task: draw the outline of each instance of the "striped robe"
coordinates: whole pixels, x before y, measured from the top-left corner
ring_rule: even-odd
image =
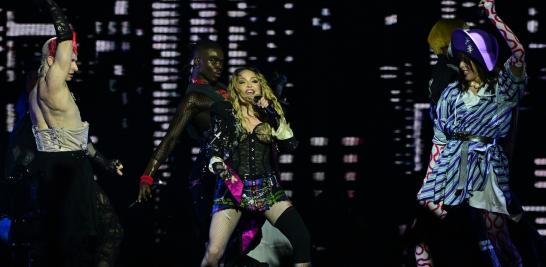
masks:
[[[455,140],[448,137],[458,133],[467,133],[472,135],[490,137],[498,140],[507,136],[509,132],[512,113],[522,95],[527,82],[526,74],[521,80],[514,76],[507,61],[500,72],[493,91],[482,88],[476,96],[469,92],[462,92],[459,82],[452,83],[443,91],[435,111],[433,143],[445,145],[444,149],[418,194],[418,200],[428,200],[446,205],[459,205],[468,198],[472,206],[472,199],[488,190],[488,197],[480,196],[478,202],[488,202],[492,192],[494,199],[500,200],[493,203],[478,203],[477,207],[496,212],[508,213],[506,205],[510,203],[511,197],[509,185],[508,160],[499,144],[486,144],[479,142]],[[468,148],[466,169],[461,163],[461,150],[466,141]],[[457,189],[462,172],[466,172],[467,178],[466,183],[462,189]]]

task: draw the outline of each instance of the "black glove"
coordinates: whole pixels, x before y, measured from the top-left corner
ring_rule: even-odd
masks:
[[[120,163],[118,159],[110,160],[105,158],[102,154],[97,151],[93,157],[91,157],[92,162],[99,166],[103,171],[110,173],[114,173],[116,172],[116,168]]]
[[[57,3],[52,0],[45,0],[45,4],[51,15],[56,33],[58,43],[68,40],[72,40],[73,36],[71,26],[68,21],[64,13],[61,8],[57,4]]]
[[[229,172],[226,168],[223,162],[216,162],[212,164],[212,167],[214,174],[218,175],[224,179],[229,179],[231,176]]]
[[[254,102],[256,106],[256,110],[258,111],[260,118],[264,120],[270,124],[274,129],[278,129],[280,116],[279,115],[275,109],[271,100],[268,100],[269,105],[265,108],[260,107],[258,104],[262,96],[255,96],[254,98]]]

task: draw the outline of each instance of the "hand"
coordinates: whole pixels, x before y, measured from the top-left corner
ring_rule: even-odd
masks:
[[[232,182],[230,183],[236,183],[237,182],[237,178],[233,175],[230,175],[232,176],[228,179]],[[227,178],[226,181],[228,180]]]
[[[213,172],[217,175],[218,175],[224,179],[228,179],[231,176],[229,172],[223,162],[215,162],[212,166]]]
[[[254,104],[259,107],[258,112],[261,116],[261,119],[265,119],[275,130],[279,127],[279,119],[280,119],[279,115],[273,106],[271,101],[262,96],[256,101],[257,96],[256,95]]]
[[[72,40],[73,36],[73,30],[62,8],[57,5],[57,3],[52,0],[44,0],[43,2],[45,7],[48,9],[52,19],[58,42],[59,44],[63,41]]]
[[[109,173],[116,173],[120,176],[124,175],[123,174],[122,169],[123,171],[123,166],[120,161],[121,160],[117,159],[110,160],[106,158],[100,153],[96,150],[95,153],[93,157],[91,158],[93,162],[105,171]]]
[[[217,162],[212,165],[212,166],[214,173],[222,178],[227,181],[229,179],[232,183],[236,183],[237,182],[237,178],[229,172],[223,162]]]
[[[270,103],[266,98],[262,96],[258,102],[257,101],[256,105],[262,108],[267,108],[270,104]]]
[[[151,199],[152,196],[150,187],[151,186],[146,183],[142,182],[140,183],[139,194],[137,200],[137,202],[147,201],[147,200]]]
[[[495,0],[481,0],[478,5],[480,8],[484,8],[485,11],[488,16],[492,14],[496,14],[495,5]]]
[[[123,176],[123,168],[124,168],[119,159],[114,159],[113,161],[112,159],[111,165],[113,166],[113,170],[115,170],[115,171],[119,176]]]

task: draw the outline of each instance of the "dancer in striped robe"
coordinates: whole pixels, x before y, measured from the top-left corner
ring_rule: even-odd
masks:
[[[503,65],[497,65],[498,55],[498,45],[496,39],[486,32],[475,29],[454,31],[452,39],[452,50],[460,59],[459,67],[462,75],[459,81],[451,84],[443,91],[436,109],[436,118],[434,122],[434,143],[445,146],[430,175],[419,192],[418,197],[419,201],[432,201],[449,209],[457,206],[470,207],[467,214],[475,231],[476,237],[482,251],[488,251],[489,261],[493,266],[501,266],[485,230],[485,224],[482,216],[484,210],[494,215],[518,217],[509,209],[512,198],[508,182],[508,161],[499,143],[501,139],[507,136],[511,125],[512,113],[523,93],[526,83],[524,52],[523,47],[510,29],[504,24],[495,11],[495,2],[491,1],[481,1],[480,6],[484,8],[489,19],[498,28],[513,53]],[[508,241],[509,247],[502,262],[512,266],[519,266],[522,261],[513,245]]]

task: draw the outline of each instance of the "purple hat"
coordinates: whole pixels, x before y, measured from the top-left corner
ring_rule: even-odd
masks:
[[[499,50],[498,44],[496,38],[483,30],[475,29],[466,29],[468,30],[457,29],[452,33],[451,48],[455,54],[459,52],[463,53],[468,56],[474,61],[484,67],[489,71],[493,70],[497,62]]]

